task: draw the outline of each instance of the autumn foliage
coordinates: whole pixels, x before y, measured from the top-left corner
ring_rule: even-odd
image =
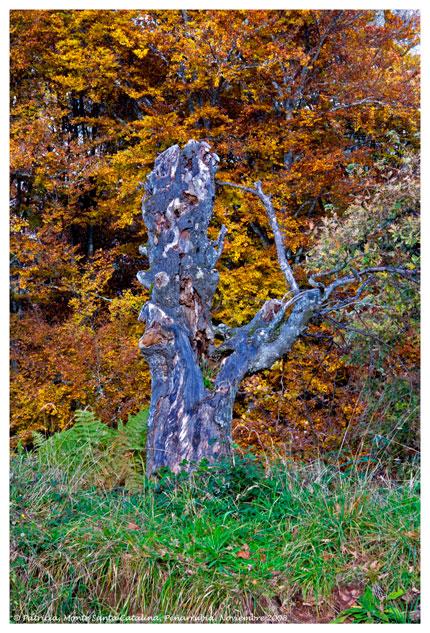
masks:
[[[208,141],[220,158],[219,179],[247,185],[261,178],[277,209],[289,258],[301,280],[308,259],[321,269],[353,241],[354,216],[372,237],[371,261],[395,262],[405,249],[416,257],[418,116],[419,94],[418,17],[412,12],[336,10],[270,11],[150,11],[32,10],[11,12],[11,224],[12,436],[30,443],[33,430],[51,432],[71,425],[74,411],[89,406],[112,426],[149,402],[150,376],[136,345],[143,328],[137,321],[139,309],[147,298],[135,275],[148,264],[138,248],[147,241],[140,213],[142,183],[157,155],[171,145],[194,139]],[[370,378],[397,376],[415,384],[418,346],[405,289],[400,299],[384,296],[386,306],[397,306],[389,320],[375,323],[387,336],[383,346],[371,347],[380,360],[369,369],[369,354],[328,321],[314,325],[289,356],[264,374],[245,379],[235,409],[235,435],[239,444],[310,455],[318,448],[337,448],[345,428],[358,423],[368,398],[362,399],[363,385]],[[257,199],[237,189],[219,187],[212,238],[223,222],[229,230],[219,268],[221,276],[213,319],[235,326],[246,323],[267,298],[284,296],[285,288],[267,218]],[[380,213],[385,229],[372,221]]]

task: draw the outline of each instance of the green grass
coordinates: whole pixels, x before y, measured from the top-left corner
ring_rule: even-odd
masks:
[[[377,585],[384,596],[402,589],[403,595],[396,604],[407,621],[409,612],[416,609],[417,588],[419,584],[418,536],[419,524],[419,476],[396,481],[354,467],[345,473],[317,462],[311,465],[273,464],[269,472],[251,458],[237,458],[236,466],[204,467],[191,476],[164,477],[148,482],[137,468],[129,491],[112,478],[110,470],[99,469],[96,480],[85,450],[86,467],[73,470],[62,464],[58,453],[43,454],[22,454],[12,458],[11,510],[12,524],[11,603],[12,621],[23,621],[27,618],[83,621],[87,618],[137,616],[154,618],[159,622],[201,616],[223,622],[254,616],[293,621],[298,605],[310,604],[317,620],[323,614],[338,615],[332,598],[336,587],[353,585],[364,589]],[[100,477],[107,471],[107,486]],[[95,463],[104,462],[99,453]]]

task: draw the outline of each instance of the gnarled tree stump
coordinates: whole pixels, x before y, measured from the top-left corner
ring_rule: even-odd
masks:
[[[211,307],[218,280],[216,265],[222,251],[225,227],[215,243],[208,238],[207,229],[212,216],[215,187],[214,177],[219,157],[210,152],[209,144],[190,140],[182,150],[176,145],[159,155],[146,183],[146,195],[143,202],[143,218],[148,231],[148,244],[142,250],[149,258],[149,271],[138,273],[138,280],[151,290],[151,299],[143,307],[139,318],[146,323],[146,330],[138,345],[151,368],[152,387],[147,446],[147,475],[162,467],[167,467],[176,473],[183,466],[189,468],[204,458],[212,462],[228,457],[231,452],[231,431],[232,409],[238,387],[245,374],[269,367],[288,350],[305,327],[321,297],[320,289],[301,291],[294,287],[294,299],[286,303],[276,300],[267,301],[249,324],[231,331],[226,341],[215,350],[213,343],[214,336],[211,320]],[[220,359],[217,374],[211,389],[205,387],[201,363],[215,355]]]

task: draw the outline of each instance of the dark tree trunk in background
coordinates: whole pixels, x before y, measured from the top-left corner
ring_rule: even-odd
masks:
[[[287,302],[269,300],[248,325],[229,331],[226,341],[215,350],[213,343],[214,336],[211,321],[211,307],[218,280],[218,274],[215,267],[222,250],[225,227],[221,229],[218,241],[212,242],[206,234],[212,216],[215,191],[214,177],[218,160],[206,143],[190,140],[182,150],[175,144],[156,159],[154,169],[146,181],[146,195],[143,202],[143,216],[148,232],[148,244],[140,249],[149,259],[149,270],[138,274],[139,281],[151,291],[151,299],[143,307],[139,318],[146,323],[146,330],[138,345],[150,366],[152,383],[147,450],[147,475],[165,466],[176,472],[184,465],[189,468],[204,458],[213,463],[231,455],[231,431],[232,409],[238,387],[245,374],[269,367],[288,350],[303,330],[320,298],[320,290],[313,289],[302,292],[295,286],[293,299]],[[206,389],[201,366],[214,357],[218,358],[218,368],[212,389]]]

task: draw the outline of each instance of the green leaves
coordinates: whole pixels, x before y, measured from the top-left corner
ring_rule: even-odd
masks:
[[[408,614],[403,605],[403,609],[396,605],[387,605],[386,602],[392,602],[405,595],[405,589],[399,589],[391,592],[383,599],[378,599],[375,595],[371,588],[368,585],[361,597],[357,601],[359,606],[354,606],[341,612],[337,618],[332,623],[342,623],[348,620],[359,623],[406,623],[409,621]]]
[[[144,409],[135,415],[130,415],[128,421],[125,425],[120,421],[116,430],[101,422],[91,410],[80,410],[75,413],[75,424],[69,429],[56,433],[47,439],[40,433],[34,433],[35,443],[37,447],[37,460],[42,467],[58,468],[67,473],[71,482],[76,481],[97,482],[100,486],[113,487],[118,480],[126,479],[131,484],[143,476],[142,458],[146,447],[146,436],[148,409]]]
[[[398,590],[391,592],[386,596],[386,600],[395,600],[400,597],[404,595],[406,593],[404,589],[398,589]]]

